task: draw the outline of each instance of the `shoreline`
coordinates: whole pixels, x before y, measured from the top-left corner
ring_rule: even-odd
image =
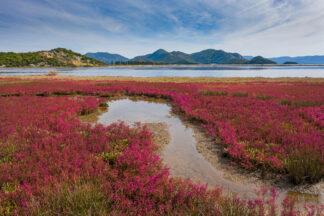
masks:
[[[143,64],[145,65],[114,65],[92,66],[77,66],[73,67],[59,66],[41,67],[33,66],[9,67],[0,67],[0,72],[2,68],[3,69],[25,69],[23,68],[30,69],[34,68],[37,69],[42,69],[63,68],[104,68],[108,67],[115,68],[128,68],[133,67],[140,68],[138,67],[149,68],[220,68],[224,67],[231,68],[257,68],[262,67],[260,68],[277,67],[324,67],[324,64],[290,64],[292,65],[286,64],[173,64],[151,65],[147,65]]]

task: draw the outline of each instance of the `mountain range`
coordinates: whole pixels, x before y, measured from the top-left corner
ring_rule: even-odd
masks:
[[[234,53],[226,52],[222,50],[208,49],[197,52],[190,54],[178,51],[167,52],[167,51],[162,49],[158,49],[158,50],[150,54],[145,55],[136,57],[132,59],[128,59],[124,57],[117,54],[103,53],[86,53],[85,56],[91,57],[109,64],[112,62],[121,61],[127,61],[135,63],[144,64],[275,64],[277,63],[265,58],[260,56],[254,57],[249,60],[246,59],[238,53]]]
[[[86,53],[85,55],[91,58],[97,59],[98,60],[107,64],[116,63],[117,61],[121,61],[126,62],[124,61],[129,61],[129,59],[125,57],[118,54],[113,54],[106,52],[98,52],[94,53]]]
[[[88,53],[83,55],[64,48],[51,49],[53,50],[23,53],[5,52],[0,52],[0,67],[50,67],[54,66],[67,67],[85,66],[89,67],[94,66],[103,66],[107,64],[177,64],[261,64],[303,64],[324,64],[324,56],[307,56],[291,57],[287,56],[266,59],[261,56],[243,56],[237,53],[226,52],[222,50],[208,49],[189,54],[178,51],[167,52],[166,50],[160,49],[150,54],[139,56],[132,59],[127,58],[118,54],[111,54],[106,52]]]
[[[278,63],[278,64],[282,64],[286,62],[295,62],[299,64],[324,64],[324,56],[314,55],[316,56],[303,56],[291,57],[287,56],[271,58],[269,59]]]

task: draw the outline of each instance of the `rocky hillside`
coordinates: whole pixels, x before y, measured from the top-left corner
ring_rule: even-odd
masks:
[[[105,65],[105,63],[78,53],[72,51],[64,48],[58,48],[47,51],[43,51],[23,53],[4,52],[0,52],[0,67],[72,67],[85,66],[89,67],[94,66],[101,66]]]

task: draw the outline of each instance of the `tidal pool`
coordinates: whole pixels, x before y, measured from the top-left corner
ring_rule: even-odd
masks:
[[[108,102],[108,112],[102,114],[99,117],[98,123],[106,125],[119,121],[123,121],[127,124],[131,125],[137,122],[146,123],[165,123],[168,127],[168,131],[170,134],[171,140],[161,154],[161,156],[165,165],[170,168],[170,173],[174,176],[180,176],[184,178],[188,178],[195,182],[199,182],[202,184],[208,184],[208,188],[213,188],[216,186],[222,187],[226,192],[236,192],[239,196],[249,198],[257,198],[253,189],[260,188],[256,184],[237,181],[232,180],[224,177],[224,170],[218,170],[207,161],[197,150],[195,145],[196,141],[193,129],[186,127],[182,121],[171,113],[171,107],[165,103],[159,103],[140,100],[135,101],[130,99],[112,100]],[[278,190],[281,198],[287,194],[287,190]],[[321,202],[321,192],[319,198],[316,202]]]

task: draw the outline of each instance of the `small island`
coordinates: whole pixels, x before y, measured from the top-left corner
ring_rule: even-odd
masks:
[[[297,64],[299,64],[297,62],[291,61],[287,61],[282,64],[288,65]]]

